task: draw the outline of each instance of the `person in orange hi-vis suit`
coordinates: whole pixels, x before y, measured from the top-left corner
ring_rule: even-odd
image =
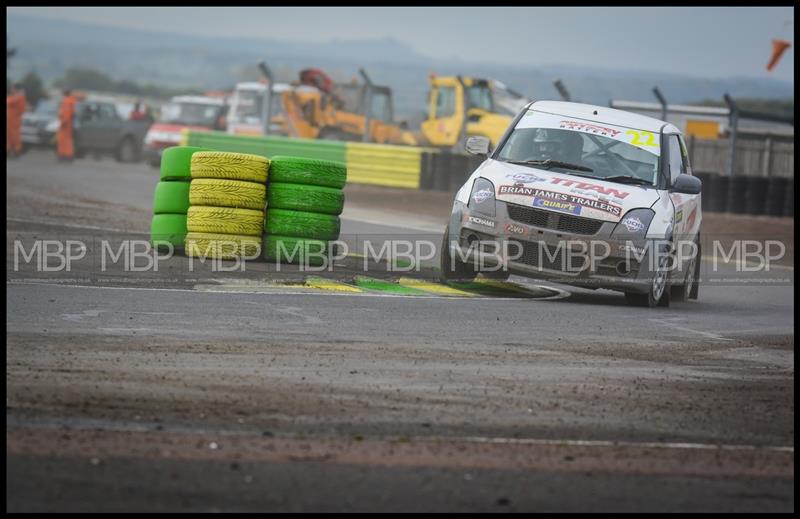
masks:
[[[73,121],[78,100],[69,89],[65,89],[63,98],[60,106],[58,115],[60,124],[57,134],[57,153],[59,160],[63,160],[70,161],[74,160],[73,125]]]
[[[21,127],[23,115],[26,109],[26,102],[25,93],[20,83],[15,83],[7,97],[7,156],[13,158],[19,156],[22,152]]]

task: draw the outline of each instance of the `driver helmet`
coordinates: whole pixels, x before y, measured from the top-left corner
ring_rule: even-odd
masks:
[[[557,133],[542,129],[537,132],[533,142],[533,152],[542,159],[554,158],[560,155],[563,149],[563,144],[556,134]]]

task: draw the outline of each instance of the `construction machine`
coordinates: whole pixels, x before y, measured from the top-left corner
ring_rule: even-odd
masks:
[[[516,114],[529,100],[496,80],[457,76],[438,76],[432,73],[429,78],[428,109],[428,117],[421,125],[420,131],[417,136],[421,145],[449,148],[463,152],[463,144],[469,136],[484,136],[489,138],[493,147],[497,145],[501,137]]]
[[[299,81],[291,84],[275,83],[270,70],[264,61],[258,65],[263,76],[262,82],[242,83],[238,84],[233,98],[229,123],[229,132],[234,134],[267,135],[280,135],[303,138],[369,142],[391,144],[415,144],[415,139],[403,128],[403,124],[395,123],[391,91],[389,87],[374,84],[364,70],[359,70],[364,82],[336,83],[320,69],[306,69],[301,71]]]

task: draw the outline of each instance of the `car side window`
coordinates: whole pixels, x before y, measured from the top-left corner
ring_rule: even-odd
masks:
[[[112,105],[104,104],[100,104],[99,117],[102,120],[111,120],[115,119],[116,115],[116,111]]]
[[[668,135],[668,161],[670,184],[674,183],[678,175],[685,172],[680,142],[677,135]]]

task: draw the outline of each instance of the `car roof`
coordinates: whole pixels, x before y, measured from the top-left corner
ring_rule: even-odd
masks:
[[[662,127],[664,133],[681,133],[678,128],[668,122],[634,113],[602,106],[571,102],[559,101],[537,101],[529,104],[528,109],[569,117],[573,117],[600,123],[604,123],[657,133],[662,132]]]

